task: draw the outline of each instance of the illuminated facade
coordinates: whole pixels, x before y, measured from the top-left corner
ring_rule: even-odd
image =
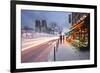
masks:
[[[86,13],[72,13],[72,25],[69,32],[67,33],[69,33],[68,36],[67,40],[73,44],[74,45],[78,47],[78,48],[89,47],[88,43],[89,44],[90,27],[90,14]]]

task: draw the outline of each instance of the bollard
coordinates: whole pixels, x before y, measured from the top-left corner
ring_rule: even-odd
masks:
[[[56,61],[56,49],[54,45],[54,61]]]

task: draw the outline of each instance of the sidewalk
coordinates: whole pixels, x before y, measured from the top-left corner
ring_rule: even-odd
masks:
[[[55,61],[65,61],[78,60],[84,60],[89,59],[90,55],[89,56],[89,51],[84,52],[78,51],[75,47],[70,44],[71,43],[65,42],[67,43],[60,44],[57,50],[56,51],[56,56],[55,54],[56,60]],[[47,61],[54,61],[54,50],[53,48],[52,51],[51,51],[49,56],[48,57],[49,60]]]

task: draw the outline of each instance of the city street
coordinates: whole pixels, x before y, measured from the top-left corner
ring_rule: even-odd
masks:
[[[42,38],[36,39],[31,41],[31,40],[25,43],[25,41],[22,47],[21,60],[22,58],[21,62],[23,63],[28,62],[41,62],[56,61],[62,61],[77,60],[82,60],[89,59],[89,51],[83,51],[85,52],[80,51],[73,46],[67,41],[65,39],[58,42],[58,39],[60,38],[56,37],[46,37],[48,38],[44,37],[46,38]],[[58,48],[57,46],[58,44]]]
[[[25,62],[37,62],[48,61],[48,56],[50,52],[55,45],[58,39],[58,37],[49,38],[51,37],[47,38],[49,37],[45,38],[40,38],[36,40],[36,38],[33,42],[33,39],[30,43],[30,41],[27,42],[26,40],[26,44],[24,41],[25,44],[23,44],[22,49],[22,56],[21,54],[22,58],[21,57],[22,60],[20,61]],[[32,46],[32,44],[33,44],[33,45]]]
[[[22,18],[21,19],[22,23],[21,21],[21,63],[41,62],[64,61],[82,60],[89,60],[90,58],[90,38],[90,14],[88,13],[70,12],[64,12],[46,11],[38,11],[26,10],[22,10],[21,13]]]

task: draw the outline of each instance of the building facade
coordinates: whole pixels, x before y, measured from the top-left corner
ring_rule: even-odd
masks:
[[[90,37],[89,39],[90,33],[90,14],[88,13],[72,13],[72,25],[69,32],[68,31],[69,34],[67,40],[79,48],[83,48],[86,47],[84,48],[89,47],[89,41]]]

